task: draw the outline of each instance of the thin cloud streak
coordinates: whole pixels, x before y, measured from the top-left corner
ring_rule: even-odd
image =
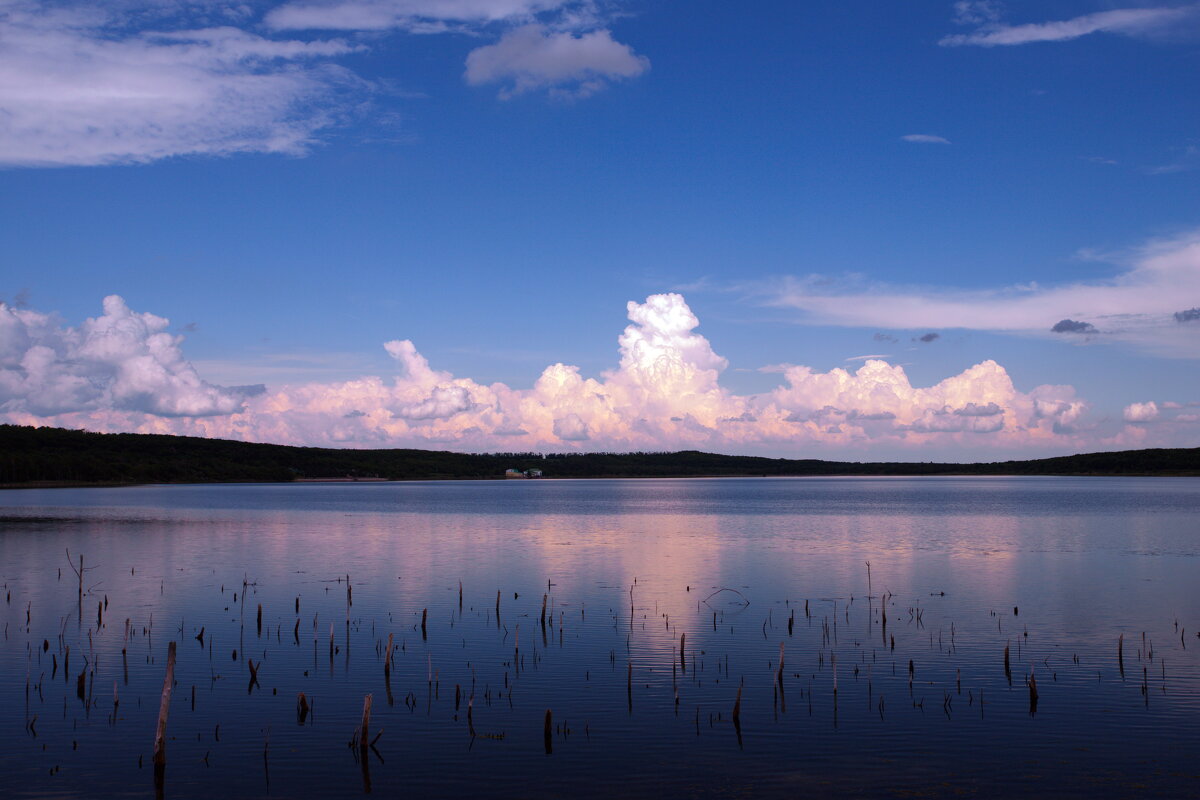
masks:
[[[1067,41],[1098,32],[1117,33],[1132,36],[1144,36],[1166,32],[1170,27],[1190,18],[1195,18],[1200,10],[1198,4],[1179,7],[1117,9],[1084,15],[1067,20],[1017,25],[1006,25],[994,21],[994,16],[973,33],[948,35],[940,40],[941,46],[980,46],[984,47],[1021,45],[1030,43]],[[986,21],[981,17],[976,17],[976,21]]]
[[[909,134],[901,137],[901,140],[912,143],[937,144],[952,144],[949,140],[940,136],[928,134]]]
[[[1063,325],[1064,321],[1087,320],[1087,332],[1099,334],[1094,340],[1127,342],[1168,356],[1200,358],[1200,340],[1176,320],[1184,298],[1200,297],[1200,229],[1172,239],[1153,242],[1141,249],[1125,272],[1107,280],[1044,287],[1036,285],[979,290],[963,290],[946,287],[903,288],[884,285],[831,288],[827,277],[789,278],[769,290],[767,304],[803,311],[802,323],[909,330],[932,327],[1043,335],[1086,329]]]

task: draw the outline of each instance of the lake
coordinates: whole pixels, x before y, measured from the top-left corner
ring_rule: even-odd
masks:
[[[1200,478],[928,478],[523,481],[151,486],[0,491],[0,577],[5,595],[0,663],[0,797],[357,797],[370,794],[466,797],[1124,796],[1200,797]],[[171,641],[177,646],[163,767],[156,776],[152,756]],[[367,694],[372,698],[366,750],[355,742]]]

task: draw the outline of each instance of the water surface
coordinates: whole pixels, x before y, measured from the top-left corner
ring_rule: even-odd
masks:
[[[232,485],[12,491],[0,493],[0,572],[6,596],[0,666],[0,795],[19,797],[153,796],[151,754],[169,641],[179,646],[162,791],[168,797],[354,796],[408,792],[441,797],[913,795],[940,796],[1200,796],[1200,479],[934,477]],[[373,695],[371,737],[383,733],[364,759],[351,742],[367,695]],[[300,691],[313,705],[302,726],[295,710]],[[383,672],[388,634],[396,647],[390,677]],[[549,754],[543,732],[546,709],[553,711]],[[1037,679],[1038,705],[1031,714],[1029,675]],[[73,568],[84,557],[83,597]],[[741,687],[739,725],[730,720]]]

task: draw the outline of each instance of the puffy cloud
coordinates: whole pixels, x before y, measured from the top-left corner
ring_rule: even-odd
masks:
[[[1189,437],[1193,436],[1194,427],[1200,420],[1200,416],[1189,409],[1200,407],[1200,402],[1181,403],[1176,401],[1148,401],[1131,403],[1123,411],[1122,418],[1128,425],[1126,430],[1132,434],[1144,439],[1150,429],[1159,430],[1157,446],[1174,447],[1189,446]]]
[[[1132,36],[1148,36],[1162,33],[1197,16],[1199,6],[1193,5],[1149,8],[1117,9],[1089,14],[1066,20],[1018,25],[1005,25],[997,22],[999,15],[995,5],[973,4],[956,4],[956,21],[983,24],[974,33],[945,36],[939,43],[944,46],[974,45],[988,47],[1002,45],[1018,45],[1039,42],[1054,42],[1071,40],[1097,32],[1117,33]]]
[[[1159,408],[1155,402],[1151,401],[1143,403],[1132,403],[1124,409],[1123,417],[1127,422],[1142,423],[1151,422],[1157,420],[1159,416]]]
[[[778,364],[781,386],[762,394],[738,395],[719,384],[727,363],[698,331],[699,321],[680,294],[659,294],[627,305],[628,324],[618,338],[619,364],[595,377],[582,376],[578,367],[558,362],[546,367],[530,389],[518,390],[501,383],[485,385],[432,368],[410,340],[394,340],[383,345],[396,362],[395,376],[281,386],[266,392],[206,384],[181,356],[181,338],[166,332],[166,319],[130,310],[118,296],[105,299],[105,314],[73,329],[38,311],[0,307],[0,420],[13,423],[183,434],[322,446],[400,446],[466,450],[663,450],[691,448],[797,456],[821,452],[830,457],[903,457],[907,452],[954,459],[1146,445],[1162,426],[1129,425],[1115,438],[1103,438],[1086,422],[1089,406],[1068,386],[1041,386],[1021,392],[1001,365],[988,360],[927,387],[914,386],[902,367],[872,357],[856,368],[820,372],[805,366]],[[1146,421],[1145,409],[1125,412],[1129,421]]]
[[[937,144],[951,144],[949,140],[940,136],[928,134],[909,134],[901,137],[901,140],[912,143]]]
[[[609,81],[636,77],[649,69],[649,60],[632,52],[632,48],[615,41],[608,30],[600,29],[577,35],[567,31],[553,31],[540,24],[531,24],[506,32],[498,42],[475,49],[467,57],[465,79],[471,85],[502,83],[500,97],[506,99],[530,91],[544,89],[562,97],[585,97],[603,88]]]
[[[1033,441],[1065,433],[1086,409],[1086,404],[1076,399],[1069,387],[1040,387],[1028,395],[1017,392],[1004,368],[989,360],[928,388],[912,387],[902,367],[871,359],[854,374],[839,368],[820,374],[807,367],[793,367],[786,375],[789,384],[771,394],[772,406],[788,410],[788,421],[818,422],[836,409],[852,427],[842,429],[849,439],[903,437],[908,433],[994,433],[1001,440]]]
[[[358,81],[327,59],[354,49],[345,42],[273,40],[231,26],[130,32],[128,20],[101,10],[104,6],[48,6],[17,0],[0,9],[0,164],[26,166],[138,163],[185,154],[226,155],[243,152],[302,154],[315,142],[320,131],[337,122],[339,92]]]
[[[228,415],[241,409],[246,399],[263,391],[263,387],[219,387],[203,381],[183,357],[180,347],[183,338],[166,332],[168,320],[151,314],[134,312],[116,295],[104,299],[103,315],[85,321],[79,328],[60,328],[51,316],[0,304],[0,407],[6,415],[52,416],[60,413],[99,410],[134,411],[165,417]]]
[[[947,287],[900,287],[856,281],[842,282],[820,275],[786,279],[765,289],[769,304],[803,311],[802,323],[910,330],[930,327],[970,329],[1044,336],[1054,332],[1094,332],[1071,329],[1071,325],[1090,324],[1100,341],[1130,343],[1164,356],[1200,358],[1200,339],[1186,326],[1179,325],[1180,297],[1200,297],[1200,230],[1143,245],[1128,258],[1125,270],[1110,278],[1052,286],[1033,284],[978,290],[964,290]]]
[[[414,420],[443,419],[467,410],[471,407],[471,395],[464,386],[438,386],[433,389],[429,396],[415,403],[401,405],[392,412],[398,417]]]

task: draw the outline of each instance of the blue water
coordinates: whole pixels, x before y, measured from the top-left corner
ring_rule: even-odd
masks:
[[[5,595],[0,652],[0,797],[153,797],[157,787],[151,757],[169,641],[179,648],[168,726],[167,763],[157,788],[168,797],[357,797],[365,792],[453,797],[666,796],[1200,796],[1200,480],[1188,478],[935,478],[536,481],[178,486],[0,492],[0,577]],[[372,750],[349,748],[370,693]],[[302,726],[295,711],[299,691],[313,704]],[[394,637],[394,668],[384,679],[387,635]],[[1033,674],[1040,698],[1032,714],[1027,676]],[[543,732],[546,710],[553,711],[549,754]],[[785,653],[781,696],[776,677],[781,642]],[[83,596],[74,570],[84,556]],[[730,720],[741,687],[739,725]]]

